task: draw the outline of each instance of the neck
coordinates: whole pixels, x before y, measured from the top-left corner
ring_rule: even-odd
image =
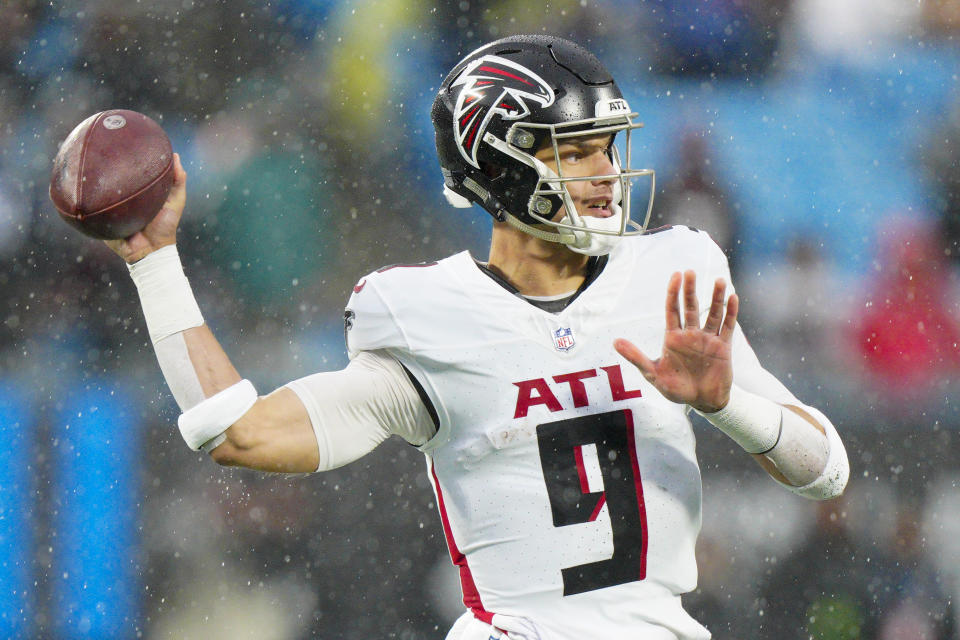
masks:
[[[571,251],[563,245],[539,240],[503,223],[496,223],[493,230],[488,267],[513,285],[522,295],[535,296],[551,296],[576,291],[585,281],[588,257]]]

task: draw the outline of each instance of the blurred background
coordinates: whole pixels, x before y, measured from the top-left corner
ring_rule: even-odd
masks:
[[[845,439],[852,470],[846,497],[823,505],[808,502],[775,486],[731,441],[703,424],[696,425],[705,488],[700,587],[684,601],[718,638],[935,639],[960,638],[952,602],[960,589],[960,313],[960,0],[556,0],[545,4],[508,1],[162,0],[141,3],[2,0],[0,9],[0,427],[0,638],[441,638],[460,611],[458,583],[447,555],[421,453],[391,440],[369,457],[334,472],[292,478],[225,469],[185,448],[174,425],[178,412],[157,368],[127,269],[101,244],[79,236],[59,220],[46,193],[57,144],[87,115],[112,107],[146,112],[165,127],[191,178],[179,249],[206,318],[243,374],[264,392],[296,377],[345,365],[341,315],[350,288],[362,275],[384,264],[432,259],[466,248],[485,259],[491,219],[482,210],[452,210],[442,199],[428,108],[445,71],[484,41],[515,33],[550,33],[571,38],[598,53],[645,124],[636,158],[659,173],[652,226],[676,222],[706,229],[728,253],[742,301],[742,323],[762,361],[799,396],[829,414]]]

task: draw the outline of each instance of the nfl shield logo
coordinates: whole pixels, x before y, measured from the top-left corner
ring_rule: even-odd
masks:
[[[575,344],[574,336],[571,328],[559,328],[552,333],[554,343],[557,350],[565,352],[570,350]]]

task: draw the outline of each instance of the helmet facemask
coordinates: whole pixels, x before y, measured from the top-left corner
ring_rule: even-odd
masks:
[[[631,169],[632,131],[644,125],[632,121],[637,113],[624,113],[555,124],[515,122],[506,133],[507,143],[488,133],[483,141],[501,152],[533,168],[539,177],[529,199],[526,214],[536,225],[521,220],[515,215],[506,215],[506,223],[542,240],[563,244],[573,251],[587,255],[603,255],[609,253],[622,236],[643,234],[650,217],[655,187],[655,172],[651,169]],[[607,175],[566,176],[560,161],[560,146],[571,139],[593,137],[609,134],[613,138],[608,156],[615,172]],[[567,187],[571,182],[612,181],[613,196],[609,206],[614,215],[605,218],[583,215],[579,212]],[[631,187],[635,178],[650,176],[649,194],[642,224],[631,218]],[[532,154],[535,140],[543,140],[551,146],[557,172]],[[554,220],[562,205],[566,214],[559,220]],[[623,132],[622,140],[617,140],[619,132]]]

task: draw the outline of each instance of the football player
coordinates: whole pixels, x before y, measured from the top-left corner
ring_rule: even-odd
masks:
[[[432,113],[445,192],[454,206],[479,205],[494,217],[490,254],[484,263],[465,252],[431,263],[381,268],[356,283],[345,316],[350,364],[342,371],[312,374],[262,397],[235,369],[204,322],[178,258],[174,235],[184,206],[186,176],[177,158],[175,186],[163,211],[144,231],[110,246],[130,264],[162,371],[183,413],[177,422],[189,446],[207,451],[220,464],[287,472],[322,471],[350,463],[395,433],[424,452],[452,560],[459,568],[466,611],[449,632],[448,639],[708,638],[711,634],[683,610],[679,596],[696,586],[694,547],[701,521],[701,483],[688,411],[696,411],[734,440],[785,488],[811,499],[830,499],[843,491],[848,475],[847,457],[836,430],[822,413],[800,401],[760,365],[737,322],[738,305],[723,252],[705,233],[684,226],[645,231],[650,204],[642,220],[633,219],[631,185],[648,179],[652,198],[652,171],[632,168],[631,141],[639,124],[614,81],[595,56],[572,42],[550,36],[514,36],[474,50],[453,69],[438,91]]]

